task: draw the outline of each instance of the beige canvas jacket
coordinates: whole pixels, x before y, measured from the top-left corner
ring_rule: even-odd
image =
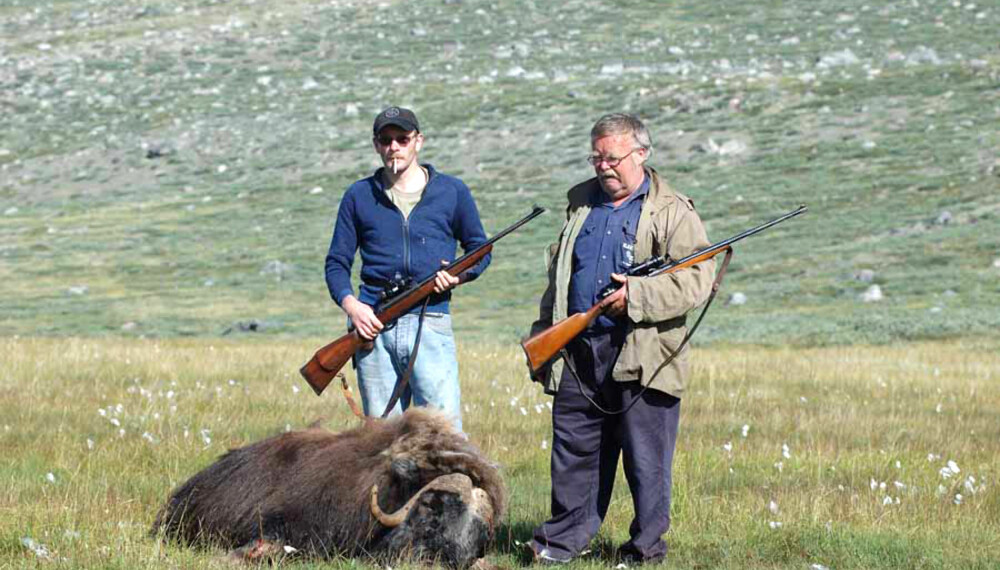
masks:
[[[629,277],[628,282],[628,315],[630,330],[613,372],[615,381],[640,381],[659,391],[681,398],[689,379],[688,346],[667,366],[662,365],[678,348],[686,333],[686,313],[703,303],[709,295],[715,271],[715,260],[710,260],[687,269],[654,277]],[[649,193],[642,206],[637,229],[635,257],[638,263],[654,255],[668,255],[672,259],[680,259],[710,245],[703,225],[690,199],[674,191],[659,177],[654,169],[646,167],[646,175],[650,177]],[[572,271],[573,246],[590,210],[589,197],[593,191],[601,191],[598,180],[594,178],[572,188],[568,194],[567,220],[556,243],[549,247],[548,286],[541,300],[539,319],[532,324],[532,335],[567,316],[569,282]],[[544,384],[546,392],[555,394],[562,371],[562,361],[557,361],[549,372],[536,379]]]

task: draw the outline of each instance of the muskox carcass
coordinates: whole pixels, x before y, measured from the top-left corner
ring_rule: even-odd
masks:
[[[420,409],[411,409],[401,416],[386,420],[369,420],[357,428],[336,434],[318,427],[285,433],[231,451],[175,489],[153,524],[153,533],[189,544],[215,545],[251,556],[295,551],[315,556],[370,556],[380,559],[403,558],[436,562],[455,568],[466,568],[482,557],[504,509],[504,489],[496,467],[440,414]]]

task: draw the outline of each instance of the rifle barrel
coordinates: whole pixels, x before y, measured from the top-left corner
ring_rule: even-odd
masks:
[[[503,230],[470,252],[465,254],[448,265],[441,269],[448,272],[458,266],[472,256],[478,254],[480,250],[490,246],[494,243],[522,226],[546,211],[546,209],[536,205],[531,212],[520,220]],[[396,297],[383,307],[380,307],[380,311],[386,311],[392,308],[397,302],[406,297],[408,292],[418,289],[428,283],[434,281],[436,273],[435,272]]]
[[[707,252],[720,251],[741,240],[756,234],[788,219],[801,214],[807,211],[807,206],[803,204],[796,209],[770,221],[753,228],[746,230],[741,233],[696,252],[680,260],[674,261],[669,263],[665,266],[650,273],[649,276],[655,276],[668,271],[678,266],[682,266],[691,261],[699,257],[704,256]]]

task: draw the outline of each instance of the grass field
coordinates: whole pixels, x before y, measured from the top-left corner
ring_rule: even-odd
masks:
[[[671,568],[915,568],[989,569],[1000,566],[1000,476],[999,360],[996,343],[946,343],[929,345],[801,349],[713,348],[696,350],[693,388],[684,405],[675,471],[674,523],[669,535]],[[5,459],[0,468],[0,567],[119,568],[222,568],[221,554],[161,545],[147,536],[151,520],[171,489],[227,449],[325,417],[332,430],[356,424],[335,389],[318,399],[296,375],[294,365],[310,353],[314,343],[95,339],[45,340],[7,339],[0,357],[0,441]],[[519,545],[548,513],[549,399],[525,378],[521,357],[514,351],[466,344],[461,351],[466,430],[488,455],[499,462],[511,497],[510,511],[489,560],[508,568],[520,566]],[[603,529],[583,567],[612,567],[615,546],[625,540],[632,507],[622,476]],[[26,538],[46,548],[43,557],[23,546]],[[334,568],[358,565],[347,560],[332,562]]]
[[[335,430],[354,423],[336,395],[315,398],[297,376],[297,367],[319,346],[342,332],[344,319],[326,292],[321,270],[339,200],[347,185],[375,169],[369,133],[374,114],[392,103],[416,109],[428,140],[422,158],[470,185],[488,232],[496,232],[540,204],[553,211],[496,245],[494,262],[483,278],[456,291],[454,304],[469,434],[502,465],[514,502],[491,560],[516,567],[518,544],[547,513],[549,417],[546,398],[526,380],[516,341],[526,332],[544,285],[543,251],[559,230],[566,189],[592,174],[585,162],[590,125],[602,114],[622,110],[640,114],[652,131],[655,149],[651,164],[696,202],[712,239],[719,240],[806,203],[809,213],[740,244],[718,301],[696,337],[695,385],[685,404],[677,464],[671,568],[1000,568],[998,473],[1000,306],[1000,10],[995,1],[766,0],[753,3],[627,0],[0,0],[0,453],[0,567],[106,568],[224,567],[217,554],[161,546],[145,534],[168,490],[227,449],[325,417]],[[626,490],[620,487],[589,566],[608,567],[631,514]],[[724,302],[743,292],[746,304]]]

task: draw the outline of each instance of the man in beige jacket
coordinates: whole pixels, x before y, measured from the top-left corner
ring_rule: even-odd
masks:
[[[588,159],[597,176],[569,190],[567,218],[558,242],[550,247],[549,283],[540,303],[540,317],[532,326],[531,335],[570,315],[585,311],[599,301],[598,292],[612,281],[622,286],[613,294],[609,310],[566,348],[577,377],[560,363],[536,378],[555,399],[553,408],[552,487],[552,517],[535,530],[531,545],[537,561],[545,563],[567,562],[582,552],[599,529],[609,504],[620,454],[624,456],[623,465],[635,509],[629,540],[620,550],[623,560],[639,563],[661,560],[668,549],[662,537],[669,528],[671,470],[682,398],[689,374],[686,346],[675,356],[685,335],[686,313],[708,299],[716,263],[710,260],[681,271],[652,277],[624,277],[628,267],[659,254],[678,260],[711,244],[690,199],[672,190],[646,163],[653,148],[648,130],[637,117],[615,113],[598,119],[591,132],[591,153]],[[626,408],[636,397],[640,398],[623,414],[605,413]]]

